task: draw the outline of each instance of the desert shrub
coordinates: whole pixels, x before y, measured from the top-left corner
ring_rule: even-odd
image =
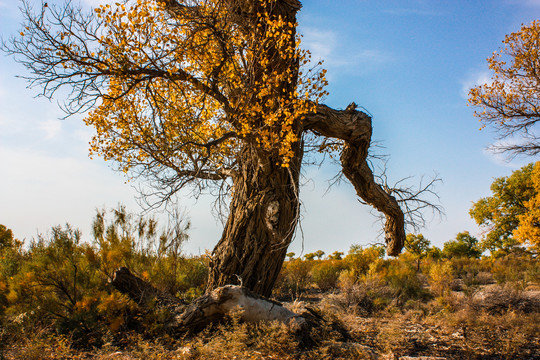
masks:
[[[10,293],[10,279],[18,273],[26,255],[26,253],[22,247],[22,242],[13,239],[12,237],[8,239],[8,235],[12,234],[6,230],[4,236],[4,246],[0,247],[0,316],[2,316],[8,305],[8,296]]]
[[[388,262],[388,271],[384,277],[385,280],[394,292],[394,295],[398,303],[402,304],[411,299],[416,299],[425,298],[428,294],[424,289],[422,283],[412,262],[406,261],[400,261],[400,259],[396,259]]]
[[[142,267],[143,270],[141,276],[152,283],[156,287],[171,294],[184,297],[185,293],[196,294],[201,293],[205,286],[208,272],[208,266],[200,257],[179,257],[175,258],[166,256],[155,258],[152,264],[146,268]]]
[[[489,284],[493,282],[493,277],[490,271],[491,269],[491,261],[488,259],[480,259],[464,257],[458,257],[445,260],[451,265],[454,278],[451,289],[455,291],[463,291],[468,296],[472,295],[478,290],[480,286]]]
[[[492,260],[491,272],[492,272],[494,278],[498,284],[511,284],[516,287],[523,289],[525,289],[529,282],[538,283],[540,268],[538,261],[527,256],[522,256],[508,255],[506,256],[497,258]]]
[[[359,279],[353,271],[346,269],[342,271],[341,271],[338,278],[337,285],[339,289],[343,291],[343,290],[351,288],[359,281]]]
[[[474,298],[471,304],[475,310],[484,310],[491,314],[500,314],[510,310],[528,313],[540,313],[540,298],[510,286],[494,286],[484,290]]]
[[[538,344],[540,327],[538,323],[538,315],[511,311],[507,311],[499,314],[489,313],[480,308],[464,307],[454,312],[438,312],[433,316],[426,318],[423,323],[438,329],[430,334],[437,336],[439,344],[452,350],[445,352],[439,352],[438,356],[453,359],[536,359],[538,355]],[[428,341],[429,347],[435,348],[440,347],[432,344]]]
[[[98,211],[93,226],[94,244],[82,243],[80,232],[67,225],[63,227],[54,227],[48,235],[40,235],[29,243],[24,251],[20,243],[10,242],[11,246],[3,246],[0,252],[0,321],[4,324],[13,324],[10,333],[14,339],[16,333],[38,328],[48,329],[71,339],[72,345],[88,347],[101,345],[103,336],[108,332],[118,333],[128,329],[152,331],[159,315],[151,310],[142,316],[137,306],[129,299],[112,288],[107,282],[117,267],[128,266],[135,273],[152,282],[162,290],[190,299],[201,294],[204,288],[207,274],[207,264],[203,258],[186,258],[181,255],[181,243],[186,240],[188,226],[184,225],[165,229],[157,239],[157,223],[151,219],[139,218],[126,212],[122,206],[111,212],[113,218],[109,220],[104,211]]]
[[[311,277],[314,283],[323,291],[327,291],[336,288],[337,286],[340,274],[345,268],[345,263],[341,260],[325,260],[321,261],[314,265],[311,271]]]
[[[377,246],[372,246],[365,248],[359,245],[352,245],[347,255],[345,256],[344,261],[347,267],[354,275],[359,276],[366,274],[369,269],[370,264],[383,257],[384,255],[384,248]]]
[[[453,258],[449,258],[446,260],[452,268],[452,272],[455,278],[463,279],[467,277],[471,278],[475,276],[480,270],[480,264],[479,260],[473,258],[463,257],[455,257]]]
[[[183,258],[179,270],[177,277],[178,279],[178,291],[181,297],[187,300],[191,300],[201,295],[204,291],[208,275],[208,264],[202,257],[191,257],[187,258]]]
[[[529,263],[529,265],[526,270],[527,278],[531,283],[539,287],[540,283],[540,263],[537,259],[536,261],[532,262]]]
[[[317,261],[313,260],[303,261],[302,259],[298,258],[284,263],[274,290],[277,295],[290,295],[297,298],[303,290],[304,292],[310,285],[312,281],[311,274],[311,270]]]
[[[339,279],[339,286],[343,299],[343,304],[354,309],[357,313],[368,315],[372,313],[386,308],[391,304],[402,305],[410,300],[425,299],[429,294],[424,290],[413,262],[403,261],[398,259],[386,260],[379,258],[370,263],[369,267],[366,273],[360,277],[352,270],[346,270],[341,273]]]
[[[334,301],[343,308],[348,309],[345,311],[351,310],[356,314],[363,316],[369,316],[386,308],[394,300],[394,292],[387,283],[381,281],[371,280],[365,280],[359,283],[355,283],[350,286],[342,287],[339,296]]]
[[[102,272],[109,278],[118,267],[127,266],[131,271],[148,280],[155,286],[173,295],[183,294],[189,291],[192,294],[199,294],[203,290],[207,274],[207,264],[200,258],[187,258],[182,255],[182,245],[188,238],[190,223],[177,213],[173,213],[167,228],[160,228],[155,218],[139,216],[128,212],[124,206],[120,205],[110,211],[98,210],[93,222],[93,232],[94,242],[97,249],[96,255]]]
[[[390,261],[379,258],[369,264],[367,272],[363,274],[359,274],[355,269],[350,269],[348,266],[345,270],[341,271],[338,280],[338,287],[341,289],[346,289],[350,288],[356,284],[366,281],[384,281],[388,273],[388,262]]]
[[[41,236],[30,244],[28,252],[17,274],[10,278],[10,291],[8,295],[9,307],[7,311],[23,327],[47,326],[53,325],[60,334],[70,334],[75,340],[80,340],[88,345],[94,345],[93,341],[87,335],[94,333],[99,326],[99,315],[93,306],[99,302],[99,297],[105,293],[105,284],[100,276],[98,266],[86,255],[93,252],[89,250],[89,244],[80,244],[80,233],[67,225],[63,228],[59,227],[52,228],[49,238]]]
[[[476,281],[478,285],[488,285],[494,283],[494,278],[491,272],[487,271],[480,271],[476,276]]]
[[[428,277],[431,290],[435,295],[439,297],[443,297],[449,295],[454,278],[453,271],[454,271],[450,261],[440,261],[432,265],[429,270]]]

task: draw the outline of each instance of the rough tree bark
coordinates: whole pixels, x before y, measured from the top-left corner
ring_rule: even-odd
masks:
[[[281,167],[271,159],[260,157],[254,149],[244,149],[241,158],[241,170],[234,180],[234,188],[228,220],[225,226],[222,237],[213,252],[207,289],[210,290],[223,285],[239,283],[262,296],[270,296],[272,289],[283,263],[297,223],[299,212],[299,177],[303,148],[299,142],[296,151],[296,155],[288,168]]]

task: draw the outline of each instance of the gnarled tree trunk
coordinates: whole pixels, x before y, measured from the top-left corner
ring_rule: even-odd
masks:
[[[345,111],[338,111],[323,105],[319,105],[316,112],[304,118],[304,127],[306,131],[311,131],[319,135],[340,139],[345,142],[341,157],[343,173],[354,186],[358,196],[384,214],[386,218],[385,229],[385,237],[388,255],[397,256],[403,248],[405,240],[405,226],[404,215],[396,199],[375,182],[373,174],[367,162],[368,150],[371,143],[372,127],[371,119],[367,114],[356,110],[356,106],[353,102]]]
[[[273,286],[280,271],[297,224],[299,213],[299,177],[303,148],[302,143],[297,143],[295,155],[288,168],[280,166],[275,160],[261,157],[256,149],[246,147],[242,152],[240,170],[235,179],[229,216],[221,238],[213,252],[207,289],[211,290],[219,286],[239,283],[262,296],[270,296]]]
[[[207,294],[219,287],[231,284],[240,284],[260,295],[269,296],[282,266],[298,220],[299,212],[299,179],[303,153],[303,144],[301,140],[293,145],[293,156],[288,167],[281,166],[280,155],[274,150],[267,151],[246,139],[237,160],[237,168],[232,176],[233,186],[228,218],[220,240],[213,251],[207,287]],[[405,237],[403,214],[395,199],[376,183],[366,160],[371,140],[371,118],[353,106],[342,112],[320,104],[313,114],[297,118],[292,125],[294,134],[300,139],[305,131],[310,131],[319,135],[344,140],[345,146],[341,158],[344,173],[354,186],[358,196],[385,214],[387,222],[385,227],[388,255],[397,255],[403,246]],[[282,57],[276,45],[296,49],[296,34],[292,28],[284,44],[277,45],[272,42],[265,43],[263,59],[254,59],[250,65],[251,71],[248,83],[265,83],[265,72],[270,71],[293,74],[292,81],[279,81],[268,85],[269,101],[262,106],[277,102],[269,98],[288,99],[296,90],[296,81],[299,71],[299,59]],[[231,18],[255,45],[267,37],[266,26],[259,23],[261,14],[269,11],[273,19],[282,19],[291,24],[296,24],[296,13],[301,7],[299,0],[274,0],[269,8],[263,8],[258,1],[244,0],[226,0]],[[170,1],[170,6],[178,11],[187,11],[185,7],[172,5],[177,1]],[[270,112],[276,111],[275,105],[268,105]]]

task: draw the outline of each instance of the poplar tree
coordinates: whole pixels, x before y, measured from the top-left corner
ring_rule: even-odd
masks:
[[[30,70],[29,80],[43,89],[43,96],[52,97],[62,89],[69,97],[64,106],[68,114],[85,113],[85,123],[96,130],[89,153],[113,161],[128,176],[145,180],[158,198],[165,201],[187,186],[196,192],[209,191],[230,202],[222,236],[212,253],[208,289],[237,282],[262,295],[269,295],[280,270],[293,237],[300,213],[299,182],[304,153],[309,150],[332,155],[341,162],[343,175],[351,182],[360,198],[386,216],[384,231],[388,255],[398,255],[405,241],[405,216],[391,190],[378,184],[367,161],[372,132],[372,119],[352,102],[344,111],[321,104],[327,82],[324,70],[310,62],[309,53],[300,50],[296,16],[302,5],[298,0],[125,0],[97,7],[90,14],[69,4],[60,7],[43,4],[35,12],[28,1],[23,2],[24,23],[20,34],[4,45],[4,50],[13,55]]]

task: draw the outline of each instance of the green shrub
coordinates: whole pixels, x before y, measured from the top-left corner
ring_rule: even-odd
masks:
[[[10,293],[10,279],[20,271],[21,266],[24,262],[26,252],[22,249],[22,242],[13,239],[12,232],[8,229],[0,225],[0,237],[4,236],[4,238],[0,247],[0,317],[3,314],[8,306],[8,296]],[[2,227],[3,227],[3,234],[2,231]]]
[[[337,287],[339,277],[341,272],[345,269],[345,263],[341,260],[323,260],[314,265],[311,271],[311,276],[314,283],[323,291],[327,291],[333,289]]]
[[[411,299],[416,299],[425,298],[428,294],[423,287],[423,285],[418,276],[418,274],[412,262],[406,261],[400,261],[400,259],[396,259],[388,262],[388,269],[384,279],[394,292],[394,296],[399,304],[403,304]]]
[[[537,259],[533,259],[527,256],[517,256],[513,254],[497,258],[492,260],[491,271],[495,280],[499,284],[510,284],[515,287],[524,289],[528,286],[529,282],[538,284],[539,278],[540,266]]]
[[[371,264],[384,256],[384,248],[373,246],[365,248],[361,246],[357,245],[352,245],[347,255],[344,259],[348,269],[352,271],[355,275],[359,276],[367,273]]]
[[[142,317],[135,303],[112,288],[107,282],[118,266],[126,266],[161,289],[190,299],[203,293],[207,272],[207,264],[203,258],[186,258],[181,255],[181,244],[186,239],[189,226],[179,222],[173,227],[162,231],[158,240],[157,233],[157,222],[127,213],[123,207],[111,211],[113,218],[109,220],[104,211],[98,211],[93,226],[94,244],[82,243],[80,232],[67,225],[63,227],[54,227],[48,236],[40,235],[23,250],[22,245],[14,240],[0,250],[0,316],[5,313],[1,323],[12,323],[22,332],[35,328],[44,328],[69,337],[75,346],[98,346],[107,332],[119,332],[132,328],[153,330],[152,319],[159,315],[148,312]]]
[[[298,297],[302,291],[305,291],[310,285],[312,281],[311,274],[311,270],[317,261],[312,260],[304,261],[299,258],[289,261],[285,262],[283,266],[279,277],[275,287],[275,293],[279,295],[291,295],[294,297]]]

